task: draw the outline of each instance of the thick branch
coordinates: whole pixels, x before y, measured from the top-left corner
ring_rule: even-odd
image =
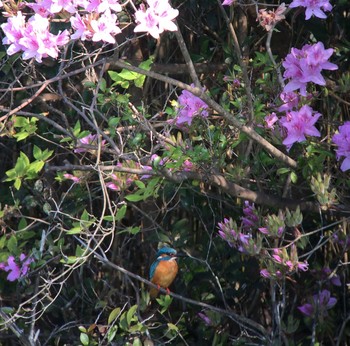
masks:
[[[239,325],[243,326],[257,334],[266,339],[268,335],[267,332],[263,326],[256,322],[243,316],[241,316],[232,311],[227,310],[220,308],[198,301],[170,292],[169,294],[173,297],[189,304],[195,305],[213,311],[223,314],[230,317],[233,320]],[[114,269],[126,275],[144,283],[152,287],[158,288],[156,285],[140,276],[133,273],[111,262],[107,259],[101,256],[95,252],[95,256],[104,263]],[[160,293],[168,293],[164,288],[160,288]]]
[[[187,180],[197,180],[212,186],[218,187],[225,193],[233,197],[236,197],[253,202],[257,204],[277,208],[284,208],[295,209],[298,207],[303,211],[316,212],[317,214],[320,210],[320,206],[317,202],[297,200],[279,197],[267,194],[263,192],[250,190],[226,179],[223,175],[188,171],[177,172],[173,173],[166,169],[161,169],[160,171],[123,167],[111,165],[107,166],[102,165],[97,167],[91,165],[87,166],[75,165],[66,165],[62,166],[47,166],[46,171],[67,171],[71,170],[82,171],[96,171],[97,169],[101,171],[111,171],[135,174],[141,176],[147,175],[164,177],[169,180],[179,184]],[[342,213],[341,210],[328,209],[329,212]]]
[[[207,103],[212,109],[216,111],[220,114],[224,116],[224,118],[237,128],[248,135],[252,139],[258,143],[267,151],[273,156],[283,162],[287,165],[293,168],[297,167],[296,161],[291,158],[272,145],[255,131],[252,127],[244,125],[238,120],[229,112],[227,111],[210,97],[200,88],[194,88],[185,83],[179,81],[169,77],[167,77],[152,71],[148,71],[135,66],[129,65],[119,59],[113,63],[120,68],[125,69],[139,73],[147,76],[176,86],[182,89],[187,90]]]

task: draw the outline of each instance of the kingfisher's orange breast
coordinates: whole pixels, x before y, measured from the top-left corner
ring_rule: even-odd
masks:
[[[171,260],[161,260],[158,264],[156,268],[152,279],[151,282],[164,288],[168,288],[174,280],[178,272],[178,266],[176,261],[175,258]]]

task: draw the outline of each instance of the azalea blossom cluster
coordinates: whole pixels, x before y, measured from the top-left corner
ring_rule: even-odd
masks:
[[[277,108],[277,112],[285,112],[284,116],[278,118],[275,111],[265,117],[265,121],[264,128],[274,130],[277,123],[280,125],[280,133],[283,138],[283,143],[289,151],[294,143],[305,141],[308,136],[320,137],[320,132],[315,126],[321,114],[313,110],[307,103],[312,97],[307,91],[308,82],[323,86],[327,83],[321,73],[324,70],[336,70],[338,66],[328,61],[334,51],[332,48],[326,50],[322,42],[311,45],[306,45],[299,49],[293,47],[283,63],[285,69],[284,78],[288,81],[281,94],[282,105]]]
[[[322,70],[334,70],[338,69],[338,66],[328,61],[334,51],[332,48],[326,49],[321,41],[312,45],[306,44],[301,49],[293,48],[291,49],[291,53],[287,55],[287,56],[283,64],[284,69],[285,67],[284,78],[290,80],[284,88],[284,92],[294,91],[299,89],[302,96],[306,96],[307,94],[306,87],[309,82],[324,86],[326,83],[324,78],[321,74]]]
[[[298,261],[297,250],[295,244],[293,244],[290,249],[290,253],[289,254],[286,248],[275,248],[272,250],[272,254],[271,258],[268,262],[267,267],[260,270],[260,274],[262,277],[270,279],[271,278],[279,279],[283,278],[287,274],[292,274],[297,271],[307,271],[309,266],[307,261],[302,262]]]
[[[218,233],[219,237],[226,241],[230,247],[237,248],[239,252],[253,256],[259,253],[261,249],[261,238],[257,236],[255,240],[252,235],[252,231],[258,227],[259,218],[258,213],[255,207],[254,203],[250,203],[249,201],[244,201],[243,212],[244,215],[241,219],[241,225],[242,226],[238,227],[236,222],[231,218],[224,218],[223,222],[219,222],[218,225],[219,230]]]
[[[189,125],[191,125],[193,118],[197,116],[207,117],[209,113],[208,112],[208,105],[198,97],[186,90],[183,90],[181,94],[178,98],[178,103],[177,116],[175,120],[176,125],[181,126],[186,123]],[[191,84],[191,87],[194,87],[194,84]]]
[[[328,315],[327,310],[331,309],[337,303],[337,299],[331,296],[330,290],[324,289],[323,290],[309,298],[308,302],[303,305],[298,307],[298,310],[303,314],[308,317],[313,317],[322,318]]]
[[[65,45],[72,39],[90,40],[96,42],[115,43],[115,35],[121,33],[118,20],[117,14],[123,10],[119,0],[37,0],[33,3],[28,3],[15,8],[13,3],[6,7],[8,20],[1,27],[5,34],[3,44],[9,45],[6,54],[11,55],[23,51],[23,59],[35,58],[37,62],[41,63],[43,58],[49,57],[57,59],[60,47]],[[143,3],[135,13],[136,26],[134,32],[146,32],[156,38],[165,31],[176,31],[177,27],[173,21],[178,15],[178,10],[172,8],[167,0],[147,0],[147,8]],[[72,35],[67,29],[54,35],[50,30],[50,23],[56,16],[61,18],[63,14],[69,23],[74,31]],[[26,7],[35,13],[31,15],[25,15],[22,11]]]
[[[30,264],[34,261],[33,260],[32,258],[22,253],[19,257],[19,260],[16,260],[14,256],[9,256],[6,262],[4,262],[0,263],[0,269],[5,271],[9,273],[7,277],[7,280],[12,282],[24,276],[28,273]]]
[[[218,233],[219,237],[226,241],[230,247],[235,248],[240,252],[244,254],[255,255],[259,253],[261,249],[261,242],[259,238],[256,242],[252,237],[252,234],[244,231],[240,231],[235,222],[230,218],[224,218],[223,222],[218,223],[218,227],[219,229]]]
[[[23,59],[35,58],[37,62],[41,63],[43,57],[47,57],[58,58],[59,47],[63,46],[69,42],[69,34],[67,30],[60,32],[56,35],[49,32],[49,19],[35,13],[27,22],[25,17],[20,10],[16,16],[9,17],[7,23],[2,24],[1,27],[5,34],[6,35],[3,40],[3,44],[9,45],[7,52],[8,55],[12,55],[21,51],[23,51]]]
[[[258,15],[258,20],[261,26],[267,31],[269,31],[274,28],[275,25],[280,21],[284,19],[285,19],[285,17],[284,13],[285,13],[287,9],[284,2],[275,10],[277,11],[273,10],[260,9]]]

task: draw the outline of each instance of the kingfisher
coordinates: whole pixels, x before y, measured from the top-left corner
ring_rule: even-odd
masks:
[[[175,249],[168,247],[163,247],[159,249],[156,255],[156,260],[152,264],[150,268],[149,277],[150,275],[150,281],[158,286],[158,289],[153,287],[150,290],[150,295],[151,299],[156,298],[159,292],[159,288],[161,287],[166,289],[168,294],[170,293],[169,287],[174,280],[178,272],[178,265],[176,260],[179,255]]]

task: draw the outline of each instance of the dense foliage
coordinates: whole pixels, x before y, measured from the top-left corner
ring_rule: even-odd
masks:
[[[47,345],[306,345],[347,345],[350,341],[349,255],[350,243],[349,216],[350,122],[350,5],[347,0],[295,0],[282,4],[276,0],[259,3],[251,0],[161,1],[74,0],[70,1],[45,0],[28,3],[11,0],[3,0],[2,7],[0,105],[1,188],[0,199],[0,344]],[[180,270],[168,296],[163,289],[157,300],[151,301],[149,294],[149,268],[159,247],[166,244],[185,254],[178,261]]]

